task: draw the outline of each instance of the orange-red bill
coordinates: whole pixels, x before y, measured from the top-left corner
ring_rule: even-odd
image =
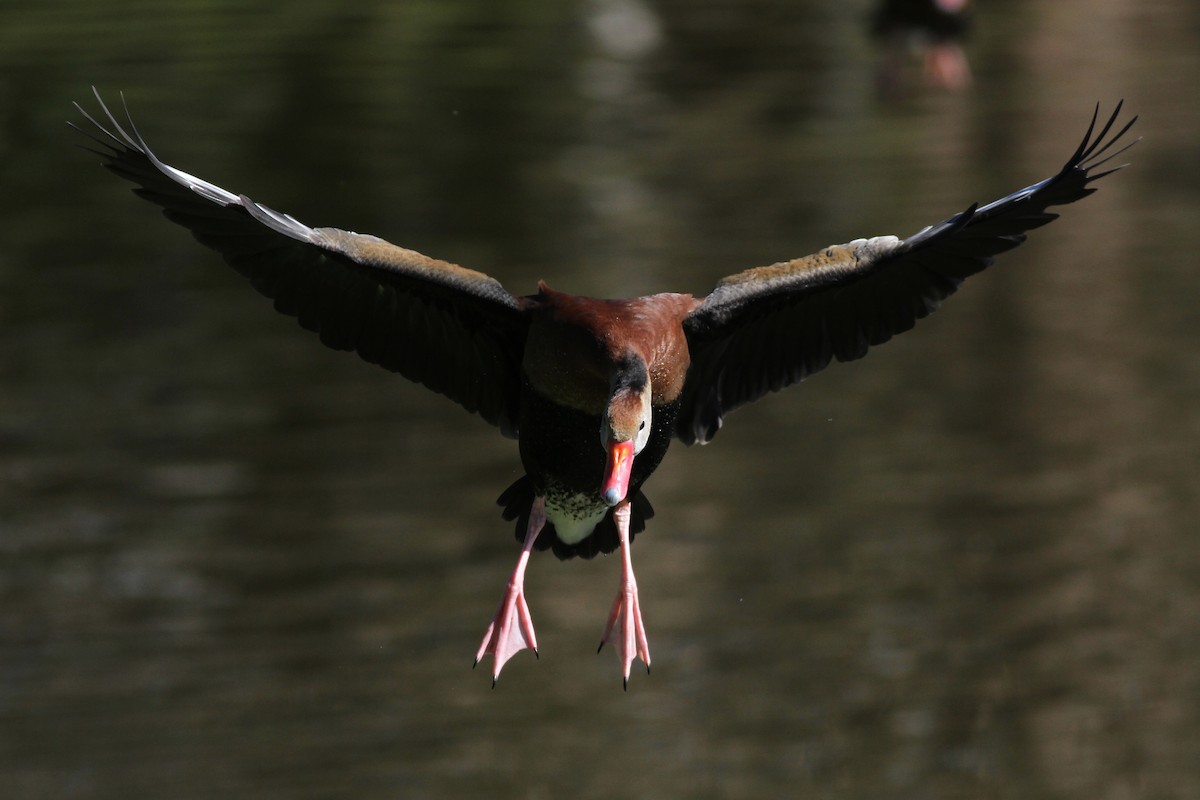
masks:
[[[608,506],[615,506],[627,496],[634,456],[634,441],[629,441],[610,443],[601,490],[602,497]]]

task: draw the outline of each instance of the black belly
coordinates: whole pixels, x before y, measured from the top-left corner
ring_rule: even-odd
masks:
[[[604,516],[589,535],[574,544],[563,543],[550,521],[536,543],[539,550],[553,548],[558,558],[589,557],[614,551],[620,545],[611,513],[600,497],[600,488],[606,457],[600,441],[601,416],[562,406],[539,393],[526,384],[523,391],[520,430],[520,454],[527,474],[504,493],[498,502],[505,508],[504,518],[517,520],[516,538],[523,541],[530,507],[535,496],[546,496],[548,504],[562,506],[571,505],[581,519],[604,511]],[[629,493],[632,505],[631,537],[645,528],[645,521],[654,513],[640,488],[661,462],[668,448],[678,405],[652,407],[652,434],[647,444],[634,460]]]

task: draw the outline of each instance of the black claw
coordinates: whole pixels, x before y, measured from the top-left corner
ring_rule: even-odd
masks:
[[[535,655],[535,659],[540,660],[540,655],[538,650],[534,649],[533,651]]]
[[[627,692],[628,686],[628,678],[624,676],[623,681],[623,690]]]
[[[605,643],[602,639],[597,649],[597,654],[600,653]]]
[[[472,669],[475,669],[478,665],[480,663],[480,659],[475,659],[473,662]]]
[[[650,673],[650,665],[648,664],[646,666],[646,670],[648,676]]]
[[[496,687],[497,681],[497,677],[499,676],[493,676],[493,678],[491,688],[494,690]]]

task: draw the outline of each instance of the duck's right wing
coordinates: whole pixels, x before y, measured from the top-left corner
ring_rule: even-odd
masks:
[[[376,237],[333,228],[311,228],[290,217],[165,164],[151,151],[129,118],[127,131],[95,93],[108,125],[100,123],[76,103],[77,108],[98,131],[82,131],[104,149],[93,149],[112,172],[138,185],[135,193],[161,207],[169,219],[189,229],[198,241],[216,250],[262,294],[272,299],[277,311],[294,317],[330,348],[355,351],[366,361],[383,366],[446,396],[513,437],[517,434],[521,360],[528,323],[521,301],[490,276],[402,248]]]

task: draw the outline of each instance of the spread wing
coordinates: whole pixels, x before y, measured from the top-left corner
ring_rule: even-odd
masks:
[[[842,362],[863,357],[869,348],[911,328],[917,319],[927,316],[967,278],[991,265],[994,256],[1023,243],[1027,232],[1057,218],[1047,207],[1075,202],[1096,190],[1089,184],[1120,167],[1095,171],[1137,140],[1106,155],[1137,120],[1136,116],[1110,136],[1121,109],[1120,103],[1095,137],[1098,108],[1080,146],[1056,175],[981,207],[974,206],[902,240],[893,236],[859,239],[795,260],[749,270],[725,278],[684,322],[692,358],[675,433],[687,444],[707,442],[718,432],[725,414],[772,391],[780,390],[827,366],[834,357]]]
[[[149,149],[126,112],[128,131],[121,126],[96,92],[107,126],[75,105],[97,131],[81,130],[102,148],[94,150],[112,172],[138,185],[134,192],[162,208],[166,217],[190,230],[197,240],[217,251],[282,313],[293,316],[331,348],[356,351],[363,359],[398,373],[452,399],[513,437],[517,432],[521,360],[528,323],[520,301],[489,276],[397,246],[376,237],[333,228],[311,228],[288,216],[165,164]]]

